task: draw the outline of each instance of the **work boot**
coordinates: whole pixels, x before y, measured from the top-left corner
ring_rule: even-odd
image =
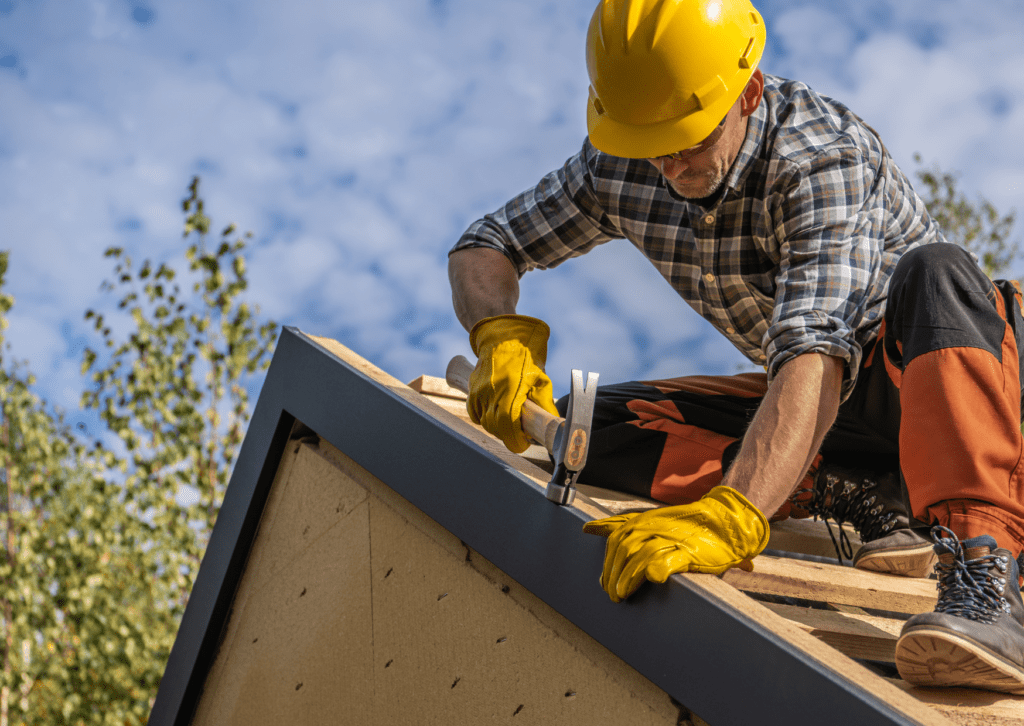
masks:
[[[993,537],[983,535],[960,542],[951,530],[937,525],[932,531],[939,560],[937,567],[939,598],[934,612],[915,615],[905,623],[896,646],[895,660],[902,679],[916,685],[977,688],[1024,695],[1024,606],[1019,585],[1019,564],[1008,550],[998,548]]]
[[[912,527],[903,498],[900,477],[897,471],[877,472],[847,468],[825,463],[815,475],[813,488],[800,490],[795,496],[794,505],[825,521],[840,562],[846,557],[859,569],[916,577],[928,577],[936,560],[933,544],[920,529]],[[849,522],[860,537],[862,544],[855,556],[842,524]],[[829,519],[835,520],[839,526],[839,540],[837,544]]]

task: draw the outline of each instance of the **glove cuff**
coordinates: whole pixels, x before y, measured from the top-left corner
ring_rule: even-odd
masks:
[[[723,485],[718,485],[710,490],[703,498],[716,501],[728,511],[737,526],[734,535],[748,550],[744,557],[751,558],[759,554],[767,546],[770,530],[769,522],[762,512],[743,495],[733,488]]]
[[[491,347],[508,340],[516,339],[530,350],[536,364],[542,368],[546,364],[547,344],[550,333],[550,327],[542,320],[527,316],[511,314],[482,318],[475,324],[469,334],[471,348],[479,358],[483,349]]]

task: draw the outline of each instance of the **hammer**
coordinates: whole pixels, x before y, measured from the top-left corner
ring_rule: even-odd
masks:
[[[571,385],[566,418],[554,417],[527,398],[522,410],[521,421],[524,432],[547,449],[554,459],[555,468],[546,490],[546,498],[560,505],[570,505],[576,495],[575,482],[586,461],[598,379],[598,373],[588,373],[585,385],[582,370],[571,370]],[[453,358],[447,367],[446,380],[452,387],[469,394],[469,379],[475,367],[466,357],[460,355]]]

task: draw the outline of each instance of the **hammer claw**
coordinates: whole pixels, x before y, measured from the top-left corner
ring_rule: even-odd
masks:
[[[575,495],[575,480],[586,462],[590,439],[591,426],[597,391],[598,373],[588,373],[585,386],[582,370],[573,370],[571,378],[571,390],[565,419],[556,436],[552,453],[555,463],[555,473],[547,487],[547,498],[563,505],[571,503]]]

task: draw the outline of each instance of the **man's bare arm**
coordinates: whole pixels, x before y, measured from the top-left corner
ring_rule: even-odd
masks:
[[[512,263],[504,254],[490,248],[465,248],[452,253],[449,257],[448,269],[455,313],[467,332],[482,318],[515,313],[519,295],[518,275]]]
[[[811,353],[799,356],[786,363],[774,378],[744,437],[742,446],[723,483],[742,493],[767,516],[773,515],[792,493],[816,455],[825,435],[835,420],[838,410],[843,369],[843,359]]]

